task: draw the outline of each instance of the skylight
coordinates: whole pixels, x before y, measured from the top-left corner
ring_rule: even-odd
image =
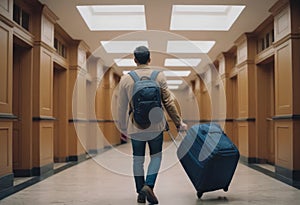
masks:
[[[167,87],[170,88],[168,89],[175,90],[179,88],[179,85],[171,85]]]
[[[196,67],[201,61],[201,59],[197,58],[190,58],[174,59],[168,58],[166,59],[165,60],[165,64],[163,65],[170,67],[174,67],[191,66]]]
[[[148,42],[146,41],[101,41],[102,46],[103,46],[107,53],[121,53],[132,54],[135,48],[139,46],[144,46],[148,47]]]
[[[190,76],[188,75],[192,72],[188,70],[178,70],[174,71],[168,70],[167,71],[163,71],[166,77],[185,77]],[[123,73],[124,75],[130,72],[129,70],[123,70]]]
[[[118,65],[116,66],[123,67],[131,67],[136,66],[136,64],[133,59],[114,59],[114,62]]]
[[[192,71],[186,70],[178,70],[174,71],[168,70],[167,71],[163,71],[165,75],[165,76],[170,77],[187,77],[191,72]]]
[[[102,30],[106,31],[113,30],[146,30],[146,25],[145,10],[144,5],[86,5],[84,6],[76,6],[79,12],[87,25],[91,31],[97,31]]]
[[[167,80],[167,84],[170,85],[181,85],[183,82],[183,80]]]
[[[241,6],[235,5],[173,5],[171,19],[170,30],[203,30],[224,31],[228,31],[239,16],[245,7],[246,6],[240,5]]]
[[[214,45],[215,43],[215,41],[168,41],[167,46],[167,53],[208,53]]]

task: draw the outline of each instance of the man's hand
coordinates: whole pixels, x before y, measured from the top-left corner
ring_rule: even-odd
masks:
[[[177,130],[180,131],[186,131],[188,127],[186,123],[182,122],[181,123],[181,124],[178,128]]]

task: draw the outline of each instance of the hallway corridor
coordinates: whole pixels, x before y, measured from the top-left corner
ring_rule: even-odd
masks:
[[[102,167],[97,162],[109,159],[111,167],[118,164],[122,170],[131,170],[131,164],[125,159],[131,151],[130,143],[115,147],[95,157],[63,171],[0,201],[0,205],[33,205],[31,204],[72,205],[130,205],[137,204],[134,189],[134,185],[132,177],[118,174]],[[282,204],[294,205],[299,204],[300,198],[300,191],[292,187],[252,169],[240,163],[238,167],[228,192],[226,193],[221,190],[204,194],[201,200],[198,200],[194,189],[183,169],[178,162],[164,170],[164,166],[174,160],[175,153],[175,149],[173,145],[168,142],[165,145],[162,168],[163,172],[159,174],[157,186],[155,190],[161,205],[189,205],[212,204],[231,204],[244,205],[249,204],[253,205],[257,204],[262,205],[284,205]],[[118,154],[123,153],[124,159]]]

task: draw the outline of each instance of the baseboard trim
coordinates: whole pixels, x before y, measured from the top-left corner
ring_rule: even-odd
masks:
[[[273,178],[289,185],[295,188],[300,189],[300,170],[291,170],[275,165],[275,172],[265,169],[260,166],[256,165],[259,164],[264,164],[265,160],[254,158],[250,158],[243,156],[241,156],[240,159],[240,163],[241,163],[251,168],[264,174]]]
[[[13,173],[9,174],[8,174],[4,176],[0,177],[0,192],[2,191],[10,188],[13,187],[14,175]]]
[[[86,160],[86,154],[82,154],[80,155],[70,156],[68,157],[68,161],[75,162],[81,162],[85,160]]]
[[[290,185],[299,189],[300,189],[300,170],[292,170],[282,167],[276,165],[275,168],[276,177],[282,181]]]
[[[32,170],[33,177],[34,176],[40,176],[48,173],[49,172],[53,172],[54,164],[55,163],[49,163],[49,164],[39,167],[34,167]]]

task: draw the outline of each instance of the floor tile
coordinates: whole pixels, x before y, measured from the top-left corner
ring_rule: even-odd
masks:
[[[131,175],[132,166],[131,147],[129,143],[117,147],[56,174],[44,180],[8,197],[0,201],[0,205],[27,205],[31,204],[72,205],[82,204],[95,205],[132,205],[137,204],[133,178]],[[255,204],[268,205],[298,205],[300,201],[300,190],[292,187],[275,179],[261,173],[242,164],[238,164],[236,172],[234,176],[228,192],[221,190],[205,193],[201,199],[197,198],[195,190],[185,172],[176,158],[176,148],[170,143],[165,143],[164,148],[162,170],[158,177],[156,186],[154,190],[159,200],[159,204],[164,205],[211,205],[209,204],[226,205],[232,204],[241,205]]]

